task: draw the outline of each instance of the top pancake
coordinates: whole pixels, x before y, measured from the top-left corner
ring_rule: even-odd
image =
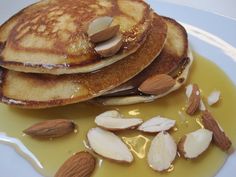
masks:
[[[148,5],[144,2],[140,0],[113,0],[109,1],[105,0],[43,0],[24,9],[6,22],[0,29],[0,64],[4,67],[13,70],[24,72],[40,73],[59,74],[66,74],[84,72],[90,72],[109,65],[135,52],[142,44],[145,40],[152,21],[153,15]],[[88,25],[91,21],[100,16],[110,16],[114,18],[112,25],[120,24],[120,31],[123,35],[123,45],[121,49],[115,56],[107,58],[100,58],[94,49],[94,44],[91,43],[86,33]]]

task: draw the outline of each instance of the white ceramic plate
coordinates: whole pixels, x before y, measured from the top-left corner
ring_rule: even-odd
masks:
[[[161,2],[154,0],[148,0],[152,8],[160,14],[174,18],[183,24],[188,31],[190,43],[193,49],[199,53],[212,61],[222,68],[234,83],[236,85],[236,22],[235,20],[207,12],[183,6]],[[9,146],[0,144],[0,177],[43,177],[37,173],[29,163],[19,155]],[[15,0],[0,0],[0,24],[22,8],[36,1],[37,0],[21,0],[16,2]],[[236,153],[233,153],[228,159],[224,166],[217,175],[217,177],[233,177],[235,173]],[[236,134],[235,139],[236,141]]]

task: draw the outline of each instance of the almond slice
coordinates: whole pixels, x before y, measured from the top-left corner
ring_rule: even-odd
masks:
[[[55,119],[53,120],[49,120],[38,123],[34,125],[23,131],[24,133],[33,137],[42,138],[53,138],[60,137],[66,134],[73,132],[76,126],[74,122],[70,120],[64,119]]]
[[[169,168],[170,168],[171,164],[174,160],[176,156],[177,151],[177,147],[175,142],[171,136],[166,132],[161,132],[152,140],[151,145],[148,154],[148,163],[150,167],[157,171],[161,171],[166,170]]]
[[[88,27],[87,34],[90,36],[95,35],[95,34],[100,32],[108,28],[109,28],[109,27],[111,24],[113,20],[113,18],[108,16],[102,16],[104,17],[99,17],[95,19],[90,23]]]
[[[113,133],[102,129],[97,127],[98,128],[94,128],[90,129],[87,135],[89,144],[92,149],[98,154],[106,158],[114,160],[118,162],[122,162],[131,163],[133,160],[133,156],[129,149],[128,148],[120,138]]]
[[[55,177],[76,177],[74,176],[81,177],[90,177],[93,172],[95,168],[96,162],[95,158],[89,153],[87,152],[79,152],[69,158],[59,169],[56,174]]]
[[[105,129],[114,131],[119,130],[132,129],[138,126],[143,122],[142,119],[136,118],[123,118],[117,111],[113,110],[114,111],[108,111],[103,113],[99,115],[95,118],[95,123],[100,127]]]
[[[197,157],[205,151],[207,151],[206,150],[211,142],[212,138],[212,132],[206,129],[199,129],[195,131],[187,134],[181,138],[180,142],[178,144],[178,149],[181,155],[182,155],[186,158],[192,159]]]
[[[121,34],[117,34],[116,36],[102,43],[98,44],[95,48],[95,50],[100,56],[105,57],[109,57],[115,55],[120,49],[123,43],[122,39],[122,35]]]
[[[175,80],[170,76],[166,74],[159,74],[151,77],[146,80],[140,85],[138,89],[139,91],[144,93],[147,94],[159,95],[164,93],[170,90],[175,84]]]
[[[199,107],[200,111],[205,111],[206,109],[206,107],[202,99],[201,98]]]
[[[219,91],[213,91],[208,97],[208,105],[210,105],[210,106],[218,102],[219,101],[221,92]]]
[[[158,116],[156,117],[154,117],[146,121],[138,127],[138,130],[145,132],[152,133],[156,133],[162,131],[166,131],[173,127],[174,126],[176,122],[175,120],[170,120],[172,119],[165,118]]]
[[[198,84],[193,84],[192,86],[192,90],[191,88],[190,86],[189,91],[187,90],[188,88],[187,86],[186,93],[188,95],[190,94],[190,96],[188,102],[188,106],[186,112],[187,114],[192,115],[197,111],[200,105],[201,96],[200,95],[200,91],[197,85]],[[191,95],[190,92],[191,89],[192,91],[191,90]]]
[[[204,127],[208,129],[213,132],[213,140],[215,144],[223,150],[225,151],[229,150],[232,144],[230,140],[226,135],[223,130],[218,123],[211,114],[210,112],[206,111],[204,111],[202,115],[202,118]]]
[[[192,93],[193,89],[193,85],[191,84],[189,84],[186,88],[186,92],[185,93],[188,99],[189,99]]]
[[[110,39],[115,36],[118,32],[120,27],[120,25],[114,25],[116,26],[112,26],[105,29],[90,36],[90,38],[91,42],[96,43],[103,42]]]

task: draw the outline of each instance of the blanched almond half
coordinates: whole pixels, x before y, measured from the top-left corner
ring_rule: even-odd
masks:
[[[180,142],[178,144],[178,149],[181,155],[182,155],[186,158],[192,159],[197,157],[205,151],[208,147],[212,140],[212,135],[214,134],[210,131],[206,129],[199,129],[195,131],[185,135],[185,136],[181,138]]]
[[[131,163],[133,160],[133,156],[129,149],[128,148],[120,138],[113,133],[102,129],[97,127],[98,128],[94,128],[90,129],[87,135],[88,141],[91,148],[98,154],[106,158],[114,160],[118,162],[122,162]]]
[[[91,36],[104,30],[108,28],[111,24],[113,20],[113,18],[108,16],[102,16],[104,17],[99,17],[95,19],[89,24],[87,32],[88,35]]]
[[[175,80],[170,76],[166,74],[159,74],[151,77],[146,80],[140,85],[138,89],[139,91],[147,94],[151,94],[156,95],[163,94],[171,89],[175,84]]]
[[[206,107],[202,99],[201,98],[199,107],[200,111],[205,111],[206,109]]]
[[[112,131],[118,130],[131,129],[136,127],[142,123],[143,122],[142,119],[136,118],[123,118],[117,111],[113,110],[114,111],[108,111],[103,113],[99,115],[95,118],[95,122],[98,126],[108,130],[114,130]]]
[[[174,160],[176,156],[177,151],[177,147],[175,142],[171,136],[166,132],[161,132],[152,140],[151,145],[148,154],[148,163],[150,167],[157,171],[161,171],[166,170],[169,168],[170,168],[171,164]]]
[[[96,43],[102,42],[110,39],[115,36],[118,32],[120,27],[120,25],[114,25],[116,26],[112,26],[105,29],[90,36],[90,38],[91,42]]]
[[[165,131],[168,130],[174,126],[176,122],[175,120],[170,120],[172,119],[165,118],[158,116],[159,117],[154,117],[146,121],[138,127],[138,130],[145,132],[152,133],[156,133],[161,131]]]
[[[105,57],[109,57],[114,55],[119,51],[121,47],[123,42],[122,40],[122,36],[121,34],[117,34],[116,36],[106,41],[99,44],[95,47],[95,50],[100,56]]]
[[[192,93],[193,89],[193,85],[191,84],[189,84],[186,88],[186,92],[185,92],[188,99],[189,99]]]
[[[218,102],[219,101],[221,92],[219,91],[213,91],[208,97],[208,105],[210,105],[210,106]]]

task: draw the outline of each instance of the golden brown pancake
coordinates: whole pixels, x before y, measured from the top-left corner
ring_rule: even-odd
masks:
[[[167,40],[163,49],[161,53],[149,66],[136,76],[130,80],[120,86],[113,89],[107,92],[102,96],[95,99],[95,101],[106,105],[124,105],[143,102],[152,101],[155,99],[162,97],[175,90],[185,83],[193,58],[190,49],[188,51],[188,39],[186,31],[183,26],[182,26],[174,20],[166,17],[163,17],[168,27]],[[158,74],[168,74],[172,76],[172,77],[176,79],[176,85],[169,91],[163,94],[159,95],[150,95],[144,94],[138,91],[138,87],[148,78]]]
[[[104,0],[43,0],[24,9],[6,22],[0,29],[0,41],[2,50],[0,54],[0,62],[1,66],[12,70],[24,72],[57,74],[65,74],[87,72],[93,71],[109,65],[135,52],[142,44],[145,40],[149,30],[153,17],[153,13],[145,2],[140,0],[112,0],[110,1]],[[88,25],[91,21],[100,16],[110,16],[114,18],[112,25],[120,24],[120,31],[123,35],[123,44],[121,50],[115,55],[111,57],[105,58],[100,57],[94,50],[94,44],[90,42],[87,32]]]
[[[176,72],[175,71],[185,65],[188,60],[187,54],[188,52],[188,39],[186,31],[183,26],[182,26],[177,22],[171,18],[163,17],[168,27],[167,39],[164,47],[160,55],[144,70],[136,76],[122,85],[107,92],[107,93],[104,94],[109,97],[112,96],[120,96],[137,95],[141,94],[138,90],[138,88],[141,84],[143,82],[148,78],[158,74],[168,74],[174,77],[176,76]]]
[[[167,26],[160,16],[155,15],[150,34],[145,42],[136,53],[127,57],[126,58],[115,63],[98,71],[90,73],[57,76],[49,75],[23,73],[2,69],[1,78],[1,86],[0,93],[1,101],[4,103],[17,106],[24,108],[44,108],[65,105],[84,101],[100,95],[109,90],[114,88],[130,79],[136,75],[149,65],[160,53],[165,43],[167,32]]]

